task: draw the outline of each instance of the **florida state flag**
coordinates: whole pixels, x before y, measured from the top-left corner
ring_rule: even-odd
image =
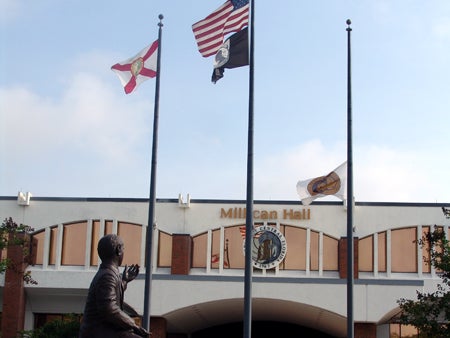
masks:
[[[117,74],[124,88],[126,94],[128,94],[135,90],[141,83],[151,78],[156,77],[157,73],[157,60],[158,40],[156,40],[133,57],[112,66],[111,70]]]

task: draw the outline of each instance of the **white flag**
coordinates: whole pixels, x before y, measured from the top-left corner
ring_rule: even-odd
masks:
[[[308,205],[317,198],[333,195],[343,200],[346,200],[347,176],[347,162],[345,162],[327,175],[297,182],[297,191],[301,200],[303,205]]]

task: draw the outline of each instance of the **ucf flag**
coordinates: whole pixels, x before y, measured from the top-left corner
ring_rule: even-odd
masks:
[[[297,182],[297,192],[301,200],[303,205],[308,205],[317,198],[333,195],[343,200],[346,200],[346,190],[347,168],[347,162],[345,162],[327,175]]]
[[[248,29],[247,27],[236,33],[226,40],[219,49],[215,57],[214,62],[214,68],[211,80],[214,84],[223,77],[224,69],[227,68],[235,68],[243,66],[249,65],[248,38]]]

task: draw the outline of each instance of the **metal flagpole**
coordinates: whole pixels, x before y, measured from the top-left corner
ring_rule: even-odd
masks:
[[[252,274],[253,270],[252,259],[252,252],[251,247],[252,243],[253,221],[253,146],[254,124],[254,106],[253,102],[254,90],[254,5],[255,0],[249,0],[250,10],[250,19],[249,21],[250,27],[249,70],[249,100],[248,123],[248,141],[247,164],[247,185],[246,208],[246,226],[245,249],[245,267],[244,290],[244,329],[243,338],[251,338],[252,310]]]
[[[158,134],[159,106],[160,68],[161,52],[162,22],[163,16],[161,13],[158,17],[160,21],[158,24],[159,27],[158,36],[157,67],[154,110],[153,135],[151,169],[149,203],[148,220],[146,233],[145,266],[145,280],[144,301],[143,322],[143,326],[146,330],[150,330],[150,314],[152,269],[152,245],[153,229],[155,221],[156,187],[157,152]]]
[[[353,228],[353,172],[352,149],[352,107],[351,84],[351,30],[351,20],[346,20],[347,26],[348,46],[348,56],[347,65],[348,69],[347,80],[347,115],[348,119],[347,124],[347,338],[354,338],[353,298],[354,274],[354,251]]]

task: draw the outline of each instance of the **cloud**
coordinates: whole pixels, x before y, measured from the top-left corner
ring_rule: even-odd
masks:
[[[153,103],[147,99],[148,93],[139,90],[131,95],[125,95],[109,66],[122,58],[93,50],[70,61],[61,68],[70,69],[70,73],[61,73],[61,79],[51,80],[61,86],[58,95],[47,95],[23,85],[0,88],[0,149],[4,165],[0,166],[0,195],[15,195],[18,190],[29,190],[36,196],[88,196],[147,197],[150,165],[150,150]],[[176,120],[176,111],[171,112],[171,120],[166,126],[159,158],[157,197],[176,197],[179,192],[191,194],[192,198],[245,198],[246,174],[244,147],[238,151],[225,151],[226,142],[218,142],[219,136],[209,139],[206,132],[198,126],[181,125],[187,131],[180,136],[175,132],[180,125]],[[445,187],[450,159],[431,148],[414,141],[402,142],[403,146],[381,146],[381,139],[379,144],[354,144],[354,192],[357,201],[432,202],[450,202],[450,194]],[[325,143],[318,137],[271,153],[267,150],[255,153],[254,182],[254,199],[299,200],[295,188],[297,181],[326,174],[346,160],[346,145],[344,139]],[[187,145],[186,135],[202,141]],[[209,149],[208,156],[202,154],[205,149]],[[330,196],[329,200],[338,200]]]
[[[152,103],[138,96],[125,96],[119,84],[114,88],[100,76],[92,72],[78,71],[67,80],[60,98],[50,98],[36,93],[23,86],[11,88],[0,88],[0,101],[2,114],[0,124],[0,145],[4,163],[0,169],[0,195],[14,194],[23,188],[32,191],[35,196],[77,196],[147,197],[148,192],[150,135]],[[358,145],[354,146],[354,194],[357,201],[402,202],[449,202],[450,194],[445,188],[450,160],[432,149],[414,148],[406,149],[370,144]],[[346,141],[325,144],[319,139],[313,139],[276,153],[255,154],[254,183],[254,199],[299,200],[295,188],[297,181],[327,174],[346,160]],[[179,157],[163,159],[158,178],[158,196],[176,197],[179,192],[190,193],[193,198],[245,198],[246,169],[244,164],[239,165],[230,158],[222,158],[220,167],[216,160],[210,158],[202,162],[197,158],[187,166],[181,166]],[[325,200],[338,200],[332,196]]]
[[[117,97],[107,85],[91,74],[79,73],[74,75],[64,95],[58,100],[43,97],[23,87],[17,87],[9,89],[0,89],[0,99],[4,104],[3,131],[3,141],[9,150],[14,148],[17,155],[23,155],[29,152],[39,152],[48,153],[57,148],[70,146],[88,152],[92,152],[101,157],[110,156],[110,157],[125,156],[149,128],[144,127],[144,107],[137,102],[125,103],[122,99]]]
[[[426,184],[428,178],[426,173],[424,173],[421,166],[415,158],[418,155],[411,152],[402,151],[391,148],[371,145],[359,148],[358,155],[355,159],[354,173],[355,181],[355,196],[356,200],[371,201],[420,202],[430,198],[420,192],[421,184]],[[427,174],[431,177],[431,172]]]
[[[429,149],[414,149],[408,150],[385,147],[374,145],[359,145],[354,148],[353,168],[354,180],[354,196],[357,201],[388,202],[448,202],[450,198],[450,193],[444,189],[442,183],[447,181],[445,170],[450,165],[450,161]],[[295,188],[297,181],[328,174],[332,170],[346,160],[346,143],[337,143],[333,145],[324,145],[320,140],[315,139],[276,155],[269,156],[261,160],[255,171],[255,195],[257,199],[289,200],[298,198]],[[336,198],[330,197],[322,200],[339,200]]]
[[[302,180],[326,174],[344,162],[346,158],[344,144],[336,144],[329,147],[325,146],[319,139],[315,139],[306,142],[295,147],[284,151],[279,154],[273,154],[262,159],[257,163],[255,171],[255,194],[258,199],[279,199],[283,200],[288,199],[298,199],[296,191],[296,184],[298,180]]]
[[[152,103],[145,99],[128,97],[123,93],[119,83],[114,89],[98,75],[94,73],[74,71],[72,76],[67,79],[61,97],[52,98],[40,95],[24,86],[17,86],[13,88],[0,88],[1,120],[0,148],[6,164],[0,169],[1,183],[1,194],[13,194],[24,185],[36,194],[40,192],[57,196],[64,194],[104,195],[105,185],[111,186],[111,191],[123,189],[124,182],[119,182],[118,178],[125,173],[129,174],[145,164],[147,158],[138,154],[144,144],[148,147],[151,126],[149,113],[152,109]]]

